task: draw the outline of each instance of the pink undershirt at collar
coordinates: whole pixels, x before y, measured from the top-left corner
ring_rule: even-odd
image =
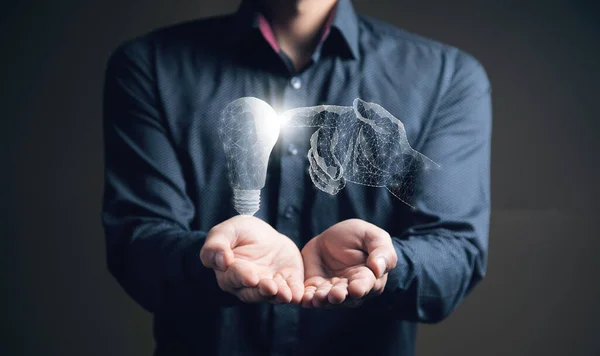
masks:
[[[280,53],[281,50],[277,42],[276,37],[271,26],[265,17],[260,13],[258,18],[259,24],[259,28],[263,36],[276,53]],[[319,40],[319,44],[320,46],[329,33],[331,28],[335,13],[335,7],[329,15],[325,24],[324,30],[322,32],[321,37]]]

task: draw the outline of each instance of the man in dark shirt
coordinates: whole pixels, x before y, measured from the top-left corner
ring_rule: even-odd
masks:
[[[195,21],[164,28],[124,43],[112,54],[107,68],[104,97],[105,188],[103,212],[109,269],[130,296],[153,314],[157,355],[413,355],[418,322],[438,322],[450,314],[485,274],[490,203],[489,178],[491,118],[490,87],[483,67],[469,54],[355,13],[349,0],[243,1],[239,11],[232,15]],[[265,188],[261,192],[261,207],[255,217],[234,216],[224,151],[218,135],[220,113],[229,102],[244,96],[259,97],[279,111],[322,104],[351,106],[355,98],[379,104],[403,123],[410,146],[439,164],[441,169],[415,176],[411,205],[398,200],[384,188],[349,183],[334,196],[316,189],[309,175],[307,154],[314,127],[283,129],[271,156]]]

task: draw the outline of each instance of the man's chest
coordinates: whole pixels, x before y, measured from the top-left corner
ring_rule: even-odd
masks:
[[[430,97],[410,79],[391,81],[384,67],[379,71],[362,67],[360,62],[326,58],[299,73],[287,75],[273,73],[228,62],[205,61],[202,67],[187,64],[159,75],[166,127],[174,141],[191,196],[198,200],[199,210],[211,211],[211,214],[199,214],[199,224],[209,226],[226,215],[234,213],[226,203],[231,197],[228,183],[227,158],[219,134],[222,127],[221,112],[233,100],[243,97],[256,97],[268,103],[279,113],[292,108],[326,105],[352,106],[353,100],[357,98],[376,103],[384,107],[404,124],[407,136],[412,145],[418,145],[431,109]],[[352,184],[333,196],[317,190],[310,183],[307,154],[310,148],[310,138],[317,128],[307,127],[282,130],[268,166],[266,186],[262,193],[262,207],[258,214],[291,235],[300,235],[301,225],[309,223],[313,232],[320,231],[339,219],[357,217],[383,225],[389,220],[396,204],[385,189]],[[313,217],[308,220],[304,219],[307,214]]]

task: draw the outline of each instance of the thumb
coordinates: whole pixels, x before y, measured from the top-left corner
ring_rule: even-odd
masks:
[[[212,228],[209,232],[205,240],[205,242],[200,252],[200,259],[205,267],[221,271],[225,271],[234,261],[234,255],[231,247],[236,245],[237,236],[234,229],[220,224]]]
[[[373,272],[376,277],[380,278],[395,267],[397,263],[397,255],[390,235],[385,231],[375,226],[371,229],[368,229],[365,233],[365,246],[368,254],[367,265]]]

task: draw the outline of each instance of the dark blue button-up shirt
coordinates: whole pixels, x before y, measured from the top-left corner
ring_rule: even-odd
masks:
[[[287,57],[264,35],[255,6],[246,0],[235,15],[195,21],[164,28],[124,43],[111,55],[106,74],[104,101],[105,171],[104,218],[109,269],[131,297],[153,314],[157,355],[413,355],[418,322],[437,322],[451,313],[485,273],[490,200],[489,177],[491,116],[490,87],[483,67],[472,57],[456,49],[403,31],[383,22],[356,15],[349,0],[339,0],[330,25],[307,67],[296,73]],[[441,169],[418,179],[412,208],[391,195],[386,189],[348,183],[335,197],[315,189],[308,174],[309,137],[315,128],[284,129],[270,159],[266,185],[261,194],[262,207],[256,215],[295,241],[300,248],[312,237],[341,220],[358,217],[390,232],[400,261],[390,273],[385,292],[356,309],[304,309],[295,305],[244,304],[218,288],[213,271],[203,267],[198,256],[209,228],[234,215],[223,148],[217,134],[220,112],[229,102],[244,96],[258,97],[279,110],[323,104],[351,106],[355,97],[379,104],[403,122],[411,146],[441,165]]]

